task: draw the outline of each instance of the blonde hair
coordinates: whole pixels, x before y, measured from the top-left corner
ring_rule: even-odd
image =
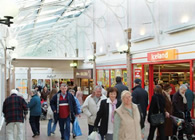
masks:
[[[128,94],[131,96],[131,92],[127,90],[124,90],[121,94],[121,99],[122,101],[124,97],[127,93]]]

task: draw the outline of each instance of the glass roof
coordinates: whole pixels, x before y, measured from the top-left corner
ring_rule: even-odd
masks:
[[[19,12],[18,16],[14,18],[14,23],[15,24],[11,25],[11,31],[12,29],[14,35],[18,41],[19,46],[18,47],[18,52],[25,48],[25,51],[22,51],[21,56],[24,55],[22,56],[30,55],[35,56],[36,53],[40,53],[39,49],[45,49],[41,47],[46,47],[47,44],[49,48],[53,44],[55,48],[56,41],[59,44],[57,45],[61,47],[64,46],[62,42],[67,39],[62,40],[64,39],[55,39],[62,36],[67,27],[68,29],[70,24],[76,21],[74,20],[78,17],[92,4],[93,0],[16,0],[19,7]],[[60,41],[62,44],[59,45]],[[67,49],[70,51],[71,48]],[[73,48],[73,52],[74,50],[76,48]]]

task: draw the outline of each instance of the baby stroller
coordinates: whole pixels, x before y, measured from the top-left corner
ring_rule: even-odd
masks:
[[[40,119],[42,120],[46,120],[47,116],[47,114],[48,106],[47,101],[41,101],[41,107],[42,111]]]
[[[177,118],[179,117],[171,116],[171,117],[173,121],[174,125],[175,125],[179,126],[177,128],[177,132],[181,130],[183,130],[183,136],[184,140],[185,140],[186,137],[187,139],[188,140],[195,140],[194,134],[195,136],[195,126],[191,120],[190,113],[188,110],[187,112],[183,113],[183,118],[185,119]],[[172,140],[179,140],[177,136],[173,136]]]

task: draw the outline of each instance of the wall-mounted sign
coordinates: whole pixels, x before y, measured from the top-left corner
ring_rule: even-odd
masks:
[[[76,78],[82,78],[87,79],[91,79],[92,75],[92,71],[91,73],[92,70],[81,70],[77,69],[76,72]]]
[[[139,78],[140,80],[141,78],[141,69],[135,69],[135,79]]]
[[[175,49],[170,49],[172,50],[167,50],[155,52],[148,53],[147,56],[147,60],[150,61],[162,61],[169,60],[173,60],[177,59],[177,50]]]
[[[47,75],[47,78],[52,78],[50,79],[56,78],[56,75]]]

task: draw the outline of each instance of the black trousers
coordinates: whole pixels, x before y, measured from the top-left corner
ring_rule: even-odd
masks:
[[[164,124],[158,126],[154,126],[150,125],[149,135],[147,140],[153,140],[154,136],[154,134],[157,127],[158,129],[159,135],[159,139],[162,140],[166,140],[164,129]]]
[[[40,116],[30,116],[29,120],[30,124],[33,134],[41,133],[40,132]]]

